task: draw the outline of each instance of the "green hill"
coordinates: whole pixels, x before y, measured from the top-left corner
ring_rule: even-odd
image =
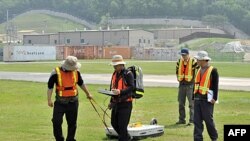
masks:
[[[225,44],[232,41],[237,41],[237,39],[221,38],[196,38],[198,39],[194,39],[178,45],[178,48],[183,48],[181,47],[189,46],[187,47],[193,50],[200,50],[212,45],[212,44],[217,43],[221,44]]]
[[[44,14],[26,14],[24,15],[20,15],[9,21],[9,23],[15,25],[13,26],[17,27],[17,31],[24,30],[33,30],[38,33],[42,33],[43,30],[46,33],[53,33],[61,31],[72,30],[82,30],[86,27],[85,26],[71,21],[70,20],[52,16]],[[0,25],[0,34],[4,34],[5,32],[6,22],[1,24]]]
[[[224,53],[219,50],[221,50],[223,49],[225,44],[229,42],[236,41],[241,41],[238,39],[218,38],[200,38],[198,39],[194,39],[184,43],[177,46],[179,49],[185,47],[186,47],[194,51],[204,50],[208,52],[209,53],[211,58],[213,58],[213,61],[218,61],[239,62],[243,61],[245,53],[245,52],[238,53],[232,52]]]

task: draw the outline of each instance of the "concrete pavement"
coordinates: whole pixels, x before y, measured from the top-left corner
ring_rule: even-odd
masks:
[[[50,73],[41,73],[21,72],[0,72],[0,79],[11,80],[21,80],[25,81],[42,82],[47,82],[50,75]],[[175,76],[173,75],[149,75],[145,74],[144,77],[144,85],[146,86],[159,87],[178,87],[178,83]],[[250,91],[250,79],[248,78],[236,78],[224,77],[220,77],[219,87],[220,89],[231,90],[237,90]],[[111,74],[82,74],[82,76],[86,84],[110,84]]]

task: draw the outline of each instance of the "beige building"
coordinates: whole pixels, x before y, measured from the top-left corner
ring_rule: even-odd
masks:
[[[71,45],[75,46],[86,45],[109,46],[114,46],[112,45],[121,46],[131,46],[152,47],[154,43],[154,37],[153,33],[146,31],[142,30],[124,29],[112,29],[108,30],[93,30],[75,31],[59,32],[56,34],[50,34],[28,35],[24,35],[23,38],[23,45],[32,44],[59,45]]]
[[[22,40],[23,42],[23,35],[35,35],[39,34],[37,33],[33,30],[21,30],[17,32],[17,37],[18,39],[17,40],[21,42]]]
[[[174,39],[178,39],[191,34],[193,33],[200,32],[205,32],[210,33],[211,31],[211,29],[209,28],[169,28],[171,29],[166,29],[152,30],[152,31],[154,34],[155,39],[159,40]]]
[[[26,45],[57,45],[58,41],[58,34],[38,34],[36,35],[23,35],[23,44]]]

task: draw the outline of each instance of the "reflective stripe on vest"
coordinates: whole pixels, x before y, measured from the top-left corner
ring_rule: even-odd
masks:
[[[76,96],[78,92],[77,91],[77,85],[76,87],[78,80],[78,76],[77,71],[66,72],[62,71],[59,67],[56,67],[56,71],[58,78],[58,84],[56,88],[56,92],[58,96],[63,97],[67,97]]]
[[[210,78],[213,67],[214,66],[210,66],[204,73],[201,79],[201,75],[200,71],[201,69],[198,70],[195,80],[195,86],[194,93],[195,95],[198,91],[198,93],[203,95],[207,94],[208,91],[210,87]]]
[[[117,87],[115,86],[116,78],[117,80],[116,73],[114,73],[112,77],[112,81],[110,82],[112,82],[111,86],[113,86],[110,88],[115,89],[119,89],[121,92],[122,89],[126,89],[127,87],[127,86],[123,80],[123,78],[121,77],[119,78]],[[126,101],[132,101],[133,100],[132,97],[128,97]]]
[[[188,82],[190,82],[192,80],[193,76],[193,72],[192,67],[193,63],[193,59],[189,58],[189,59],[188,61],[185,69],[184,64],[184,60],[182,57],[180,60],[179,58],[179,62],[178,77],[178,81],[182,81],[184,79]]]

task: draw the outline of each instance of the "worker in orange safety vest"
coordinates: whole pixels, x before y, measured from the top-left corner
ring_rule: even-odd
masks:
[[[179,107],[178,105],[179,111],[179,120],[175,123],[178,124],[186,124],[186,119],[185,121],[186,116],[185,107],[186,99],[188,100],[189,104],[189,121],[187,125],[192,125],[193,123],[193,118],[194,114],[193,109],[194,107],[192,98],[194,85],[194,80],[195,72],[197,68],[197,65],[196,60],[189,55],[189,50],[186,48],[182,48],[180,53],[182,58],[178,59],[176,67],[176,73],[177,79],[179,83],[178,92],[178,101]]]
[[[91,99],[92,97],[85,84],[78,69],[82,66],[81,65],[75,56],[68,56],[62,63],[61,67],[56,67],[51,74],[51,75],[48,81],[48,87],[47,94],[48,106],[50,107],[54,107],[53,112],[53,116],[52,120],[53,126],[53,133],[56,140],[57,141],[64,141],[64,138],[62,130],[63,117],[65,113],[68,126],[68,132],[67,136],[66,141],[75,141],[75,136],[77,124],[78,106],[78,97],[79,91],[78,93],[77,85],[84,91],[88,99]],[[54,85],[56,85],[56,89],[55,90],[56,94],[54,104],[52,101],[52,96]]]
[[[122,56],[120,55],[113,55],[111,64],[114,68],[114,72],[112,76],[110,87],[110,90],[112,90],[114,94],[114,96],[112,96],[110,101],[109,108],[112,109],[111,114],[111,124],[115,131],[117,132],[119,141],[129,141],[131,138],[128,133],[128,132],[127,128],[129,123],[132,109],[132,94],[134,87],[134,80],[133,73],[125,68],[125,63]]]
[[[219,76],[216,68],[210,65],[209,62],[211,59],[206,51],[199,51],[197,55],[193,57],[197,58],[197,63],[200,67],[200,68],[197,73],[195,79],[195,83],[193,99],[194,99],[194,141],[203,141],[203,137],[202,133],[204,128],[203,123],[203,121],[205,121],[206,127],[211,140],[216,141],[218,138],[218,134],[215,125],[213,117],[214,105],[218,98],[218,90]]]

